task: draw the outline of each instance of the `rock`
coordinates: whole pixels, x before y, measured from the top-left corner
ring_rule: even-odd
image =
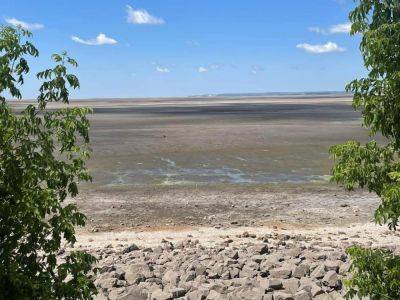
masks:
[[[122,252],[124,254],[129,253],[133,251],[140,250],[140,248],[135,244],[131,244],[131,245],[125,248]]]
[[[146,263],[136,263],[138,264],[133,264],[128,266],[125,270],[125,279],[130,285],[134,284],[138,284],[140,282],[144,281],[148,278],[153,277],[152,267],[151,269]]]
[[[240,270],[238,268],[234,267],[235,268],[231,268],[229,271],[231,280],[233,278],[238,278],[240,273]]]
[[[313,271],[310,276],[311,278],[320,279],[324,277],[326,273],[325,266],[324,264],[320,264],[322,265],[317,266]]]
[[[339,269],[339,273],[340,275],[344,275],[348,274],[349,271],[351,266],[351,262],[346,262],[342,264]]]
[[[289,250],[288,249],[287,255],[294,258],[298,258],[302,253],[302,250],[300,248],[296,247],[297,248],[293,248]]]
[[[167,270],[163,276],[162,279],[164,285],[168,285],[168,284],[176,287],[179,282],[180,277],[178,273],[178,272],[171,270]]]
[[[181,276],[181,280],[182,282],[186,282],[193,281],[196,277],[196,272],[194,271],[191,271],[187,272]]]
[[[312,299],[310,293],[304,290],[298,292],[293,295],[293,300],[310,300]]]
[[[100,287],[106,290],[109,290],[116,286],[117,280],[119,279],[115,278],[105,278],[101,279],[97,279],[95,282],[95,285],[98,287]]]
[[[329,287],[336,288],[341,286],[341,282],[339,278],[338,277],[337,273],[334,271],[328,271],[325,275],[322,280],[323,284]]]
[[[258,269],[259,271],[259,264],[253,261],[248,261],[243,267],[239,274],[240,277],[255,277],[257,274]]]
[[[274,292],[273,295],[273,299],[276,300],[293,300],[293,298],[291,294],[285,292],[277,291],[279,292]]]
[[[177,298],[179,298],[185,296],[186,292],[186,290],[182,288],[174,288],[168,291],[168,293],[169,291],[172,295],[174,299]]]
[[[267,254],[268,252],[268,245],[266,244],[257,244],[248,248],[248,253],[251,253],[255,255],[258,254],[262,255],[263,254]]]
[[[331,291],[333,292],[329,292],[329,295],[331,299],[336,300],[343,300],[345,299],[340,293],[336,291]]]
[[[285,290],[286,291],[292,294],[296,293],[300,285],[300,283],[299,279],[295,278],[291,278],[289,279],[283,280],[283,286]]]
[[[277,268],[270,270],[270,275],[274,278],[286,279],[290,277],[292,272],[289,268],[285,267],[281,267]]]
[[[252,300],[262,300],[266,299],[265,296],[265,292],[263,289],[255,288],[246,288],[229,294],[229,299]]]
[[[315,296],[314,299],[319,300],[331,300],[333,299],[329,296],[330,295],[326,293],[322,293],[320,294]]]
[[[342,261],[338,260],[326,260],[324,263],[326,272],[327,271],[333,271],[338,272],[339,268],[342,263]]]
[[[303,290],[309,292],[311,295],[311,297],[314,297],[320,294],[324,293],[321,287],[315,283],[312,279],[304,277],[300,279],[300,286],[298,290],[300,291]]]
[[[157,289],[151,293],[150,298],[152,300],[169,300],[173,299],[173,298],[172,294],[167,292],[160,289]]]
[[[118,300],[147,300],[148,298],[148,293],[145,291],[136,286],[133,286],[129,288],[124,292],[119,295]]]
[[[119,299],[121,295],[125,292],[125,288],[116,288],[118,289],[113,289],[108,295],[108,299],[113,300]]]
[[[202,289],[204,290],[196,290],[188,292],[185,296],[186,299],[189,300],[204,300],[206,299],[208,294],[209,294],[208,290]]]
[[[220,293],[214,290],[211,290],[208,295],[207,298],[207,300],[222,300],[226,299],[227,300],[229,299],[227,295],[223,294]]]
[[[292,276],[299,279],[306,276],[310,273],[310,266],[308,264],[304,263],[297,266],[296,265],[292,271]]]
[[[239,254],[238,251],[230,249],[228,249],[224,251],[223,254],[225,257],[235,260],[239,258]]]
[[[266,292],[276,290],[282,289],[283,285],[282,280],[278,279],[271,278],[269,279],[263,279],[259,280],[260,287],[263,288]]]
[[[250,258],[255,262],[259,264],[265,259],[267,258],[267,255],[255,255]]]

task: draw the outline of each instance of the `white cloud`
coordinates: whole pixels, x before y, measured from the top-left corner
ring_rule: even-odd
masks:
[[[320,34],[325,34],[323,35],[327,34],[327,31],[326,30],[319,27],[309,27],[309,29],[308,27],[309,31],[314,32]]]
[[[349,34],[351,30],[351,26],[352,26],[350,22],[346,22],[348,23],[345,23],[334,25],[330,27],[329,32],[333,34],[338,33],[342,33]]]
[[[263,67],[259,65],[253,65],[251,68],[251,72],[254,76],[255,75],[259,73],[264,71],[264,67]]]
[[[45,28],[43,24],[35,23],[29,23],[19,20],[15,18],[10,18],[9,20],[8,18],[4,20],[9,24],[13,25],[14,26],[19,26],[23,28],[24,29],[34,31],[32,30],[37,30]]]
[[[105,34],[101,33],[94,39],[84,40],[76,36],[72,36],[71,39],[76,42],[79,43],[87,45],[95,46],[102,45],[106,45],[106,44],[110,45],[117,44],[117,41],[114,39],[106,36]]]
[[[334,52],[342,52],[346,51],[346,49],[338,46],[336,43],[330,42],[325,43],[327,44],[319,44],[313,45],[306,43],[298,44],[295,48],[302,49],[309,53],[316,54],[320,54]]]
[[[168,68],[159,66],[156,66],[156,71],[162,73],[170,73],[170,70]]]
[[[200,47],[200,43],[198,41],[194,40],[190,40],[186,42],[186,44],[187,46],[197,48],[195,47]]]
[[[209,72],[207,71],[209,70],[205,67],[201,66],[198,68],[198,72],[201,73]]]
[[[224,66],[222,63],[214,63],[210,65],[210,68],[214,70],[222,69]]]
[[[345,23],[344,23],[333,25],[328,29],[326,29],[319,27],[310,27],[308,28],[310,32],[311,31],[320,34],[326,35],[331,34],[349,34],[351,29],[351,23],[349,22]]]
[[[145,10],[143,9],[134,10],[131,6],[127,5],[127,22],[129,23],[138,24],[159,25],[164,24],[165,22],[162,18],[158,18],[151,15]]]

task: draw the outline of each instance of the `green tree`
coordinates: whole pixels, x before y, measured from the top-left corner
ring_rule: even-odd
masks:
[[[89,123],[86,116],[90,111],[85,108],[72,108],[67,106],[69,97],[68,87],[75,89],[79,87],[78,79],[66,69],[68,65],[76,67],[77,63],[65,53],[52,55],[56,67],[37,73],[37,78],[42,81],[36,105],[29,105],[20,112],[14,112],[6,101],[5,95],[21,99],[20,87],[29,71],[27,57],[38,57],[38,51],[30,41],[31,34],[21,28],[1,27],[0,32],[0,299],[87,299],[97,291],[90,276],[95,258],[87,253],[75,251],[61,259],[58,255],[63,243],[73,245],[76,240],[74,226],[84,226],[86,217],[77,211],[76,205],[63,202],[68,196],[73,197],[78,193],[77,185],[79,181],[86,181],[91,179],[84,163],[88,157]],[[65,103],[52,110],[45,107],[51,102]]]
[[[353,101],[354,108],[362,111],[363,125],[369,129],[371,138],[380,133],[385,142],[380,144],[373,140],[364,145],[356,141],[349,141],[344,144],[334,146],[329,150],[336,162],[332,172],[332,181],[343,184],[348,190],[357,187],[366,188],[380,197],[381,202],[374,216],[378,225],[387,224],[391,230],[396,230],[399,224],[400,210],[400,162],[399,158],[400,150],[400,0],[357,0],[357,5],[349,16],[352,23],[351,34],[361,34],[360,50],[369,75],[365,78],[353,81],[345,88],[354,94]],[[354,247],[347,250],[353,260],[352,269],[352,276],[347,282],[349,290],[347,296],[351,297],[355,295],[362,297],[369,295],[373,299],[400,299],[400,257],[388,251],[365,249]]]

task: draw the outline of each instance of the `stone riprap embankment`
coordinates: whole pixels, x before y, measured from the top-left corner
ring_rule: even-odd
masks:
[[[156,246],[138,246],[130,241],[120,239],[116,243],[89,250],[99,258],[99,272],[96,276],[95,284],[99,291],[96,299],[225,299],[294,299],[298,300],[315,299],[342,299],[345,292],[344,280],[348,274],[350,262],[344,248],[354,245],[388,248],[400,253],[400,234],[382,230],[378,233],[367,230],[354,230],[338,229],[333,231],[319,230],[312,234],[271,230],[267,233],[255,234],[249,231],[233,234],[221,235],[214,244],[204,243],[189,233],[185,239],[165,238]]]

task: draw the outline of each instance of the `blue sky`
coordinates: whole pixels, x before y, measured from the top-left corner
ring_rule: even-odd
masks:
[[[76,72],[81,82],[81,89],[72,95],[77,98],[104,97],[124,97],[179,96],[203,94],[251,92],[282,92],[343,90],[346,83],[365,73],[358,47],[359,37],[351,37],[347,32],[348,13],[354,4],[352,0],[309,0],[305,1],[227,0],[140,0],[135,1],[117,0],[78,1],[74,0],[1,0],[0,5],[2,23],[20,24],[33,30],[35,43],[40,52],[40,58],[32,60],[32,70],[36,72],[49,66],[49,58],[52,53],[65,50],[80,63]],[[24,91],[24,98],[31,98],[36,95],[37,83],[30,79]]]

